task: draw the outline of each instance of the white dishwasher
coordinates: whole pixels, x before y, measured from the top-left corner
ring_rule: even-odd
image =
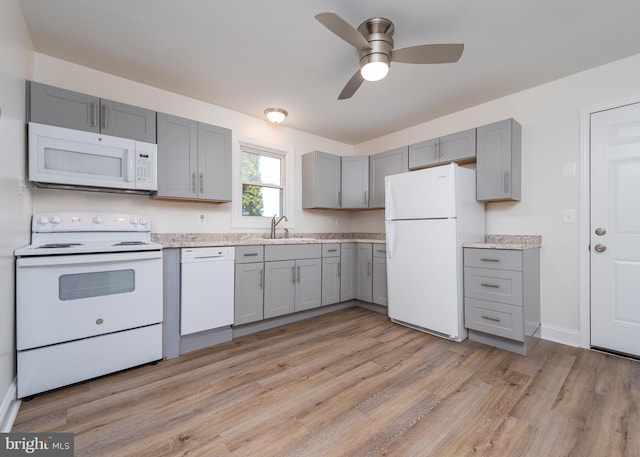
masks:
[[[185,335],[226,326],[233,324],[234,314],[234,269],[235,247],[204,247],[202,248],[181,248],[181,297],[180,330],[181,335]]]

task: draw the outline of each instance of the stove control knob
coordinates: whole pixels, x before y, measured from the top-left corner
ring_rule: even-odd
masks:
[[[50,218],[50,223],[56,225],[60,223],[61,222],[61,218],[57,216],[54,216]]]
[[[99,216],[95,216],[93,219],[93,223],[97,224],[101,224],[103,223],[103,219]]]
[[[37,220],[37,223],[43,225],[45,225],[49,223],[49,218],[48,218],[44,216],[40,216]]]
[[[143,226],[147,226],[149,223],[148,219],[142,218],[139,220],[139,224]]]
[[[138,224],[138,220],[134,218],[133,217],[130,221],[130,222],[132,225],[136,225]]]

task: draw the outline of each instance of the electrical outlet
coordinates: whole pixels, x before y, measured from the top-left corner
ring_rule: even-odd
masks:
[[[199,216],[199,223],[204,224],[206,223],[207,219],[207,217],[205,213],[201,213]]]
[[[19,189],[18,190],[19,194],[22,194],[24,189],[26,188],[26,184],[24,178],[21,173],[19,173],[18,178]]]

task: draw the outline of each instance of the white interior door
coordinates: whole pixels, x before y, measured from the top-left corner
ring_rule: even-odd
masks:
[[[591,345],[640,357],[640,103],[591,114],[591,219],[590,232],[591,286]]]

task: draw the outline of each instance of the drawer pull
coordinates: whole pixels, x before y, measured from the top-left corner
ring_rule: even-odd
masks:
[[[496,322],[500,322],[501,320],[499,318],[491,316],[485,315],[481,315],[482,318],[488,320],[490,320]]]
[[[328,249],[328,252],[337,252],[337,249]]]
[[[486,262],[498,262],[501,260],[494,258],[482,258],[479,260]]]
[[[377,249],[376,252],[382,253],[386,253],[386,250],[382,249]]]
[[[498,288],[500,288],[500,286],[496,284],[483,283],[479,284],[483,287]]]
[[[259,254],[257,253],[244,253],[246,254],[242,254],[246,257],[251,257],[256,256]]]

